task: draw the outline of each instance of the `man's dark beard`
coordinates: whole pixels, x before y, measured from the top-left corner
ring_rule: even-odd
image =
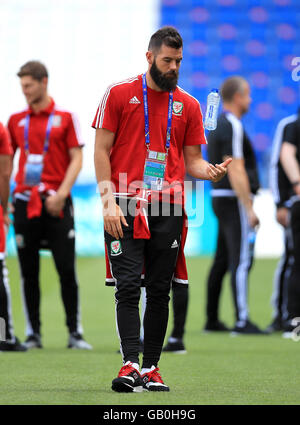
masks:
[[[165,75],[167,74],[162,73],[158,68],[156,64],[156,61],[154,60],[150,69],[150,74],[152,78],[155,83],[161,90],[166,91],[170,91],[175,90],[178,80],[178,73],[175,72],[177,71],[171,71],[169,72],[167,78]]]

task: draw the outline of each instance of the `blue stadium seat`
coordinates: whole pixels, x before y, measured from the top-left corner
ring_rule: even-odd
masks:
[[[267,184],[268,164],[271,146],[271,140],[277,124],[280,119],[295,112],[299,103],[300,99],[296,99],[290,104],[280,97],[280,87],[287,87],[294,90],[298,87],[291,77],[291,71],[286,63],[293,56],[300,56],[300,1],[291,1],[289,6],[281,6],[274,0],[236,0],[231,7],[222,6],[219,0],[182,0],[168,6],[165,2],[162,8],[162,24],[173,24],[182,32],[185,44],[185,52],[180,81],[181,85],[202,102],[206,103],[207,94],[212,87],[219,87],[225,78],[237,73],[251,79],[254,73],[261,72],[267,75],[267,87],[252,86],[253,103],[249,112],[245,118],[250,139],[254,134],[267,134],[270,142],[270,146],[265,147],[264,151],[258,149],[259,170],[264,185]],[[257,114],[257,105],[266,101],[272,106],[273,114],[269,119],[261,119]],[[189,49],[189,44],[199,40],[207,44],[207,52],[202,56],[200,51]],[[254,19],[251,13],[255,7],[264,8],[266,16],[257,14],[258,22]],[[202,8],[207,12],[202,21],[198,8]],[[200,86],[196,76],[204,78],[205,86]],[[233,55],[233,64],[239,66],[236,70],[229,61]],[[225,24],[232,26],[236,34],[231,33],[231,27],[226,29]],[[293,100],[293,94],[288,90],[289,101]],[[259,16],[266,17],[265,22],[259,22]],[[292,39],[286,36],[291,31]],[[280,25],[288,25],[286,29]]]

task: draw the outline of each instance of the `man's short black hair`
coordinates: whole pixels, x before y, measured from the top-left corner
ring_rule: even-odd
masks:
[[[163,43],[167,46],[172,48],[179,49],[184,46],[183,45],[183,41],[181,36],[177,30],[173,27],[167,26],[160,29],[154,33],[151,37],[148,48],[149,51],[155,51],[155,52],[159,51]]]
[[[18,77],[29,76],[38,81],[41,81],[43,78],[48,77],[48,73],[47,69],[44,64],[38,61],[29,61],[22,66],[17,74]]]

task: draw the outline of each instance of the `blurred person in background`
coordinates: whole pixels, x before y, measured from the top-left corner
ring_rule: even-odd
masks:
[[[234,76],[225,80],[222,85],[221,90],[224,112],[219,116],[216,130],[208,132],[208,156],[211,163],[219,163],[232,156],[232,162],[228,168],[228,175],[219,182],[212,183],[212,199],[213,209],[218,221],[218,235],[216,252],[207,282],[207,319],[204,331],[229,331],[228,327],[219,320],[219,302],[223,279],[228,270],[231,274],[231,284],[236,316],[236,322],[232,332],[236,334],[259,334],[263,333],[256,325],[249,320],[248,305],[248,279],[253,260],[255,233],[259,220],[253,208],[253,198],[259,188],[259,183],[254,150],[241,122],[242,116],[248,111],[251,101],[249,84],[245,79],[239,76]]]
[[[292,185],[283,169],[280,159],[280,155],[282,144],[285,139],[288,125],[296,121],[298,116],[295,114],[288,117],[283,118],[277,125],[273,142],[272,151],[270,173],[270,185],[276,208],[276,218],[279,224],[283,225],[284,233],[284,252],[277,266],[274,276],[272,298],[271,298],[274,311],[272,321],[266,330],[270,333],[284,330],[284,325],[288,318],[288,280],[290,275],[293,262],[293,242],[292,233],[289,221],[289,199],[294,195]]]
[[[95,164],[97,180],[102,198],[106,247],[113,277],[116,283],[116,318],[123,363],[118,375],[112,382],[112,389],[119,392],[170,391],[160,375],[158,366],[168,321],[169,293],[177,259],[184,224],[181,161],[184,155],[187,172],[197,178],[217,181],[225,175],[230,159],[214,166],[202,158],[200,145],[206,143],[203,127],[201,110],[198,101],[177,86],[178,75],[182,57],[182,37],[173,27],[164,27],[152,35],[146,55],[148,66],[146,73],[109,87],[101,101],[92,125],[96,129],[95,148]],[[139,348],[140,326],[139,307],[141,275],[145,265],[146,308],[144,319],[144,345],[142,369],[140,374],[139,361]],[[132,204],[134,211],[125,211]],[[159,174],[155,165],[159,164]]]
[[[291,335],[300,322],[300,165],[300,116],[298,115],[297,119],[292,120],[292,122],[288,123],[285,130],[280,155],[280,161],[284,171],[292,187],[292,195],[288,203],[290,213],[289,216],[289,224],[291,229],[293,246],[292,252],[293,258],[293,262],[290,275],[288,279],[288,303],[287,307],[288,315],[288,319],[284,326],[285,336]]]
[[[0,341],[0,351],[4,351],[23,352],[27,350],[26,346],[22,344],[14,334],[11,303],[11,297],[8,278],[8,271],[5,262],[6,240],[6,232],[10,223],[8,215],[9,184],[12,165],[12,159],[13,151],[10,142],[8,133],[5,127],[0,122],[0,318],[4,319],[5,323],[5,341]]]
[[[58,107],[48,93],[48,72],[45,66],[37,61],[30,61],[23,65],[18,73],[22,90],[29,107],[21,112],[13,114],[9,119],[8,125],[14,153],[19,149],[20,153],[18,167],[15,179],[16,183],[13,200],[14,210],[14,225],[18,256],[20,266],[23,298],[26,322],[26,338],[25,345],[29,348],[42,348],[40,314],[39,261],[39,250],[44,247],[44,241],[47,240],[47,247],[51,250],[60,280],[62,298],[66,316],[66,323],[69,333],[68,348],[91,349],[90,345],[83,339],[80,314],[79,291],[75,267],[75,239],[73,207],[70,192],[81,169],[83,144],[80,137],[77,120],[72,113]]]

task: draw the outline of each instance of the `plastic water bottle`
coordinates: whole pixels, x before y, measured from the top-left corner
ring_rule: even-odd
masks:
[[[207,98],[207,106],[204,125],[207,130],[215,130],[217,126],[217,121],[218,109],[220,101],[220,96],[218,92],[218,89],[212,89]]]

